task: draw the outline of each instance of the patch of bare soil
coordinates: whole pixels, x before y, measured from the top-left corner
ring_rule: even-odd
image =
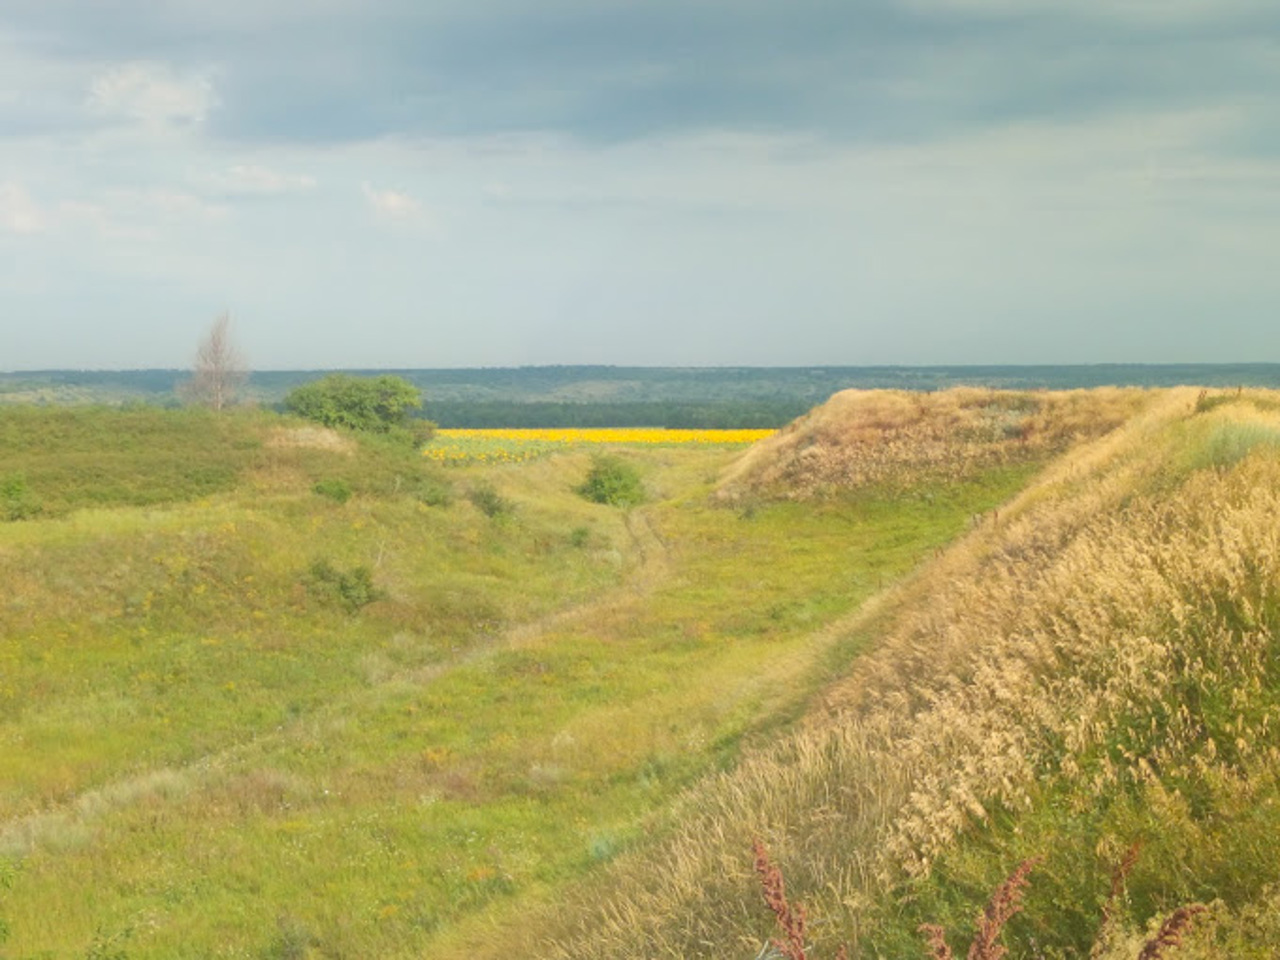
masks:
[[[355,451],[355,442],[330,428],[319,426],[304,426],[306,427],[282,428],[274,430],[266,441],[266,446],[273,448],[302,448],[326,450],[351,456]]]

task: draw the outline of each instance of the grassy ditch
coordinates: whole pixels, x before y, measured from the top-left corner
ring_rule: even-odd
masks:
[[[65,446],[31,425],[40,414],[3,410],[4,472],[21,473],[43,511],[0,526],[0,576],[9,588],[0,615],[0,852],[13,876],[0,902],[12,957],[103,955],[141,957],[460,956],[501,939],[494,930],[674,826],[666,805],[701,776],[733,767],[744,746],[774,737],[858,651],[831,628],[1024,485],[1033,465],[995,466],[956,484],[924,484],[906,493],[865,491],[812,504],[767,503],[743,509],[714,505],[710,490],[734,451],[707,446],[625,448],[650,499],[634,510],[589,502],[577,493],[592,466],[588,453],[572,451],[520,464],[459,466],[442,475],[422,458],[259,414],[223,419],[162,412],[57,411]],[[221,478],[212,486],[177,467],[197,446]],[[108,451],[130,490],[77,467]],[[164,496],[146,494],[152,469]]]

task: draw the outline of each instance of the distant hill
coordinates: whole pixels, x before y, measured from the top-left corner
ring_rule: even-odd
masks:
[[[394,373],[420,386],[428,400],[427,416],[446,427],[621,426],[720,427],[779,427],[841,390],[885,388],[929,392],[962,386],[1015,390],[1087,388],[1101,386],[1162,387],[1184,385],[1215,387],[1280,387],[1280,364],[1124,364],[1013,366],[841,367],[669,367],[557,366],[502,368],[351,370],[355,374]],[[0,373],[0,401],[49,404],[177,404],[175,388],[190,375],[187,370],[118,371],[53,370]],[[248,383],[248,398],[265,406],[277,405],[293,387],[332,371],[254,371]]]

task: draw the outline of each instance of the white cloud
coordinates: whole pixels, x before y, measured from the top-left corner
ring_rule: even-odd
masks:
[[[316,187],[317,181],[313,176],[282,173],[263,166],[251,164],[237,164],[207,178],[207,182],[215,188],[230,194],[243,195],[274,195],[306,191]]]
[[[19,234],[32,234],[41,232],[47,229],[49,221],[44,212],[26,190],[18,184],[10,182],[0,183],[0,229]]]
[[[137,61],[115,67],[99,75],[91,82],[87,99],[88,108],[99,115],[125,117],[155,127],[197,125],[204,121],[208,113],[218,102],[212,82],[207,76],[180,74],[167,64]]]
[[[409,194],[393,190],[379,190],[366,181],[362,186],[362,192],[375,213],[382,217],[395,220],[404,220],[417,218],[422,212],[421,204]]]
[[[194,194],[167,188],[145,188],[141,189],[111,189],[95,194],[93,200],[68,200],[58,204],[58,220],[77,233],[86,227],[102,238],[117,241],[135,241],[153,243],[167,237],[183,236],[184,228],[224,222],[230,218],[230,212],[227,207],[209,202]]]
[[[164,188],[151,189],[114,191],[111,196],[121,207],[169,219],[211,221],[225,219],[228,215],[227,207],[210,203],[191,193]]]

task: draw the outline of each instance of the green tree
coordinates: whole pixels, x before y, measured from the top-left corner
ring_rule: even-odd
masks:
[[[287,410],[304,418],[332,427],[373,433],[392,434],[402,433],[419,443],[428,439],[434,426],[429,421],[415,420],[412,415],[424,405],[418,388],[402,378],[390,375],[360,377],[344,374],[331,374],[319,380],[299,386],[285,397],[284,405]]]

